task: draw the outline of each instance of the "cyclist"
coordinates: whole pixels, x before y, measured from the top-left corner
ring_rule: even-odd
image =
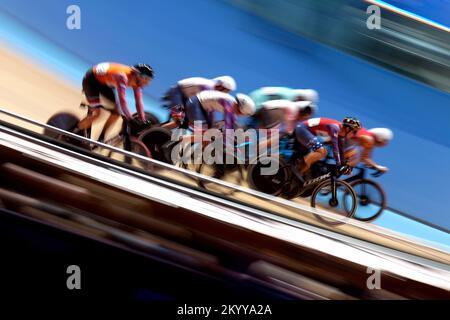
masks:
[[[112,124],[121,116],[118,105],[127,119],[131,123],[135,123],[141,125],[146,123],[142,93],[142,88],[150,83],[154,76],[154,70],[147,64],[137,64],[133,66],[129,66],[117,63],[108,62],[98,64],[88,70],[83,79],[82,85],[84,94],[90,111],[87,117],[80,121],[78,125],[79,130],[87,129],[91,126],[91,139],[96,140],[100,137],[102,131],[105,131],[104,140],[107,141],[112,130]],[[133,120],[126,99],[126,90],[127,86],[133,88],[139,120]],[[109,112],[109,118],[100,117],[101,111],[101,107]],[[116,89],[118,94],[118,104],[116,100],[114,89]],[[95,126],[97,130],[93,130]]]
[[[187,121],[191,129],[204,130],[213,127],[213,112],[223,112],[224,114],[225,129],[233,129],[234,127],[236,115],[252,115],[255,111],[255,106],[253,100],[245,94],[239,93],[234,97],[228,93],[212,90],[206,90],[208,91],[203,91],[189,98],[185,107]],[[194,129],[194,125],[201,126]]]
[[[262,104],[260,109],[253,116],[256,123],[256,127],[267,129],[280,129],[280,135],[291,134],[293,131],[297,122],[306,120],[312,117],[317,111],[317,106],[311,101],[301,101],[293,102],[289,100],[270,100],[272,101],[267,101]]]
[[[163,101],[166,101],[171,111],[171,116],[174,122],[165,125],[165,127],[174,127],[183,122],[184,111],[184,107],[188,99],[202,91],[209,90],[214,90],[227,93],[236,90],[236,83],[233,77],[229,76],[221,76],[211,79],[199,77],[194,77],[188,78],[178,81],[176,85],[172,86],[163,98]]]
[[[360,160],[366,165],[374,168],[383,173],[388,171],[387,167],[379,165],[375,161],[371,159],[371,155],[375,147],[383,147],[387,145],[394,137],[393,133],[390,129],[386,128],[375,128],[371,129],[361,128],[358,132],[355,137],[350,140],[352,144],[346,151],[345,155],[347,159],[352,157],[352,161],[348,161],[351,166],[355,166]],[[360,147],[362,152],[357,152],[360,150],[356,150],[355,146]]]
[[[263,87],[250,93],[249,96],[254,100],[257,110],[263,107],[263,104],[268,101],[275,100],[305,101],[311,101],[314,106],[316,106],[318,102],[319,98],[317,91],[310,89],[295,89],[284,87]]]
[[[327,118],[314,118],[298,123],[295,129],[295,134],[298,150],[303,157],[303,161],[301,161],[299,169],[300,174],[304,173],[316,162],[327,156],[327,150],[319,138],[319,136],[330,138],[330,142],[332,146],[333,156],[338,167],[344,166],[345,161],[344,154],[345,140],[354,137],[359,129],[361,129],[361,124],[358,119],[351,117],[345,117],[342,122]]]
[[[195,142],[195,136],[198,132],[202,134],[206,130],[214,127],[214,112],[220,112],[224,114],[224,129],[234,129],[236,120],[236,116],[241,115],[247,116],[252,115],[255,111],[255,106],[253,100],[248,96],[238,92],[235,97],[227,93],[213,90],[205,90],[189,98],[186,103],[185,108],[186,115],[185,117],[189,127],[194,133],[194,135],[183,135],[178,139],[182,144]],[[224,172],[222,166],[215,174],[216,177],[222,176]],[[201,140],[203,145],[209,142]],[[226,135],[223,135],[225,141]]]

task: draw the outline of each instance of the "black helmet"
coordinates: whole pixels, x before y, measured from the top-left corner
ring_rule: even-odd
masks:
[[[356,131],[362,128],[361,122],[356,118],[352,117],[345,117],[342,122],[344,127],[349,128],[352,130]]]
[[[154,77],[154,72],[151,66],[150,65],[141,63],[142,64],[137,64],[133,66],[134,69],[140,73],[140,75],[145,76],[152,78]]]

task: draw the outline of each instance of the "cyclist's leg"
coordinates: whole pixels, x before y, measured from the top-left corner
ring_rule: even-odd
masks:
[[[318,148],[318,144],[322,143],[318,142],[319,143],[313,147],[311,152],[307,154],[304,158],[304,164],[300,171],[301,174],[305,173],[314,163],[326,157],[327,153],[327,152],[326,148],[322,146]]]
[[[91,132],[90,139],[97,141],[101,135],[102,132],[105,124],[108,120],[111,114],[110,112],[100,107],[99,107],[95,110],[98,112],[98,116],[92,121],[91,128]]]
[[[100,95],[102,87],[102,84],[98,82],[94,75],[92,71],[88,71],[83,79],[82,85],[85,96],[89,106],[89,111],[87,117],[80,121],[78,125],[78,129],[82,130],[86,129],[91,128],[91,139],[98,140],[104,125],[107,120],[109,116],[109,113],[102,112],[100,100]]]
[[[311,165],[327,156],[327,152],[325,148],[318,138],[311,133],[305,125],[300,124],[296,127],[295,134],[296,138],[299,143],[301,149],[306,149],[310,152],[303,157],[303,161],[300,165],[299,170],[300,174],[305,173],[311,166]]]
[[[87,116],[78,123],[78,128],[82,130],[87,129],[91,126],[93,121],[98,117],[100,113],[97,109],[100,105],[100,85],[96,79],[92,71],[88,71],[85,75],[82,82],[82,86],[83,98],[81,103],[84,104],[87,102],[88,106],[90,107]]]
[[[107,141],[119,135],[122,130],[123,122],[116,100],[115,94],[113,89],[103,84],[100,88],[101,101],[103,108],[110,112],[110,115],[103,127],[104,137],[104,141]]]

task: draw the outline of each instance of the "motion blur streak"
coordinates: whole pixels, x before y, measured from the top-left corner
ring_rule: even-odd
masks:
[[[450,32],[450,28],[446,26],[416,14],[412,13],[380,0],[365,0],[365,1],[379,6],[383,8],[404,16],[417,21],[428,25],[434,27],[443,31]]]
[[[4,148],[0,173],[2,180],[0,194],[7,208],[15,210],[21,214],[43,220],[50,224],[121,245],[146,254],[150,253],[185,266],[223,277],[235,282],[250,281],[299,298],[407,298],[446,297],[450,291],[450,271],[447,266],[449,259],[448,254],[440,253],[444,264],[421,257],[350,238],[336,238],[336,233],[330,232],[329,238],[318,234],[308,225],[299,223],[296,227],[276,222],[266,216],[260,217],[250,208],[234,209],[231,205],[217,204],[214,195],[180,193],[177,186],[163,188],[147,181],[131,173],[126,173],[106,162],[97,161],[97,165],[75,153],[69,155],[61,153],[56,146],[42,142],[1,126],[0,142]],[[383,289],[372,291],[365,289],[368,267],[380,270],[383,275]],[[180,206],[176,209],[152,195],[172,193]],[[139,215],[141,220],[156,219],[160,225],[132,220]],[[421,244],[408,241],[421,254]],[[118,201],[131,203],[128,207],[120,209]],[[92,167],[87,174],[80,173],[87,166]],[[114,181],[122,181],[122,184],[110,185]],[[231,259],[235,263],[221,264]],[[206,240],[210,249],[204,247]],[[171,224],[175,229],[168,228]]]

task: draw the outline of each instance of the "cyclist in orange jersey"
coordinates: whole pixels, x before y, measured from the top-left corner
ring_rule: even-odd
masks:
[[[82,84],[84,93],[90,110],[89,115],[78,124],[78,128],[81,130],[89,128],[98,120],[100,113],[100,108],[108,110],[111,114],[103,126],[103,130],[106,138],[108,135],[108,130],[111,124],[115,122],[121,115],[118,107],[118,103],[127,120],[133,123],[132,115],[129,109],[126,99],[126,88],[129,87],[133,88],[139,120],[142,124],[146,123],[142,93],[142,88],[150,83],[154,76],[153,68],[146,64],[139,64],[131,66],[115,63],[101,63],[96,65],[85,74]],[[90,138],[97,141],[102,131],[93,132],[93,129]],[[117,103],[114,90],[116,88],[119,102]],[[100,100],[101,95],[104,103]]]

